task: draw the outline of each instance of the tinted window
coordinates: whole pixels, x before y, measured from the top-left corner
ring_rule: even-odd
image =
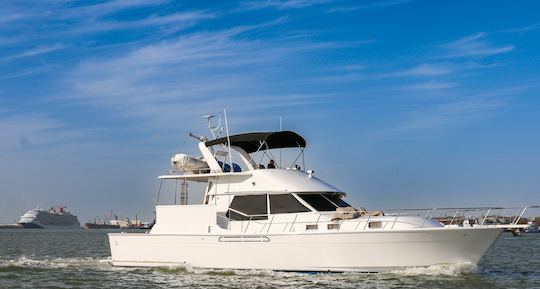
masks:
[[[329,200],[325,198],[320,194],[299,194],[299,196],[311,206],[318,211],[334,211],[336,210],[336,206],[329,201]]]
[[[310,210],[299,202],[293,195],[289,194],[281,194],[277,195],[269,195],[270,203],[270,214],[288,213],[305,212],[309,212]]]
[[[324,196],[330,200],[332,202],[340,207],[349,207],[352,205],[350,205],[341,199],[341,195],[339,194],[324,194]]]
[[[246,196],[235,196],[231,203],[230,208],[249,216],[247,216],[237,213],[233,211],[229,211],[227,214],[228,217],[234,220],[249,220],[251,215],[266,215],[264,216],[256,216],[250,218],[253,220],[260,220],[267,219],[267,200],[266,195],[248,195]]]

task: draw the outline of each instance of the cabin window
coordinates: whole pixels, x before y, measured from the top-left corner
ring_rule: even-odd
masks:
[[[299,194],[300,197],[316,210],[319,211],[335,211],[337,207],[335,205],[322,195],[317,193],[318,194]]]
[[[292,194],[273,194],[269,195],[270,203],[270,214],[290,213],[305,212],[309,212],[310,210],[299,202]]]
[[[226,216],[233,220],[264,220],[268,219],[267,212],[267,199],[266,194],[262,195],[257,195],[235,196],[234,197],[230,205],[230,209]]]

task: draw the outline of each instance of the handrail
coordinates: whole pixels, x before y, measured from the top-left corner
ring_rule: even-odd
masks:
[[[341,220],[340,224],[347,221],[356,222],[353,231],[359,230],[360,224],[363,224],[362,231],[368,229],[369,222],[374,220],[384,222],[383,230],[394,230],[395,224],[409,224],[418,226],[418,228],[424,228],[427,220],[435,220],[447,225],[462,225],[465,220],[472,220],[471,225],[479,225],[483,226],[500,225],[514,226],[518,224],[527,210],[533,208],[537,210],[540,206],[527,206],[525,207],[512,207],[508,208],[500,207],[481,207],[459,208],[439,208],[417,209],[401,209],[387,210],[384,216],[374,216],[369,214],[365,214],[354,218]],[[294,220],[275,221],[274,217],[278,214],[257,214],[249,215],[229,207],[228,211],[237,213],[244,217],[244,220],[233,220],[229,217],[223,216],[219,216],[229,220],[229,230],[231,226],[231,221],[237,221],[242,222],[240,230],[245,233],[251,225],[251,223],[258,223],[259,227],[255,226],[256,230],[270,232],[272,227],[279,227],[282,232],[288,231],[291,232],[299,225],[308,224],[335,224],[337,211],[313,212],[301,212],[294,214]],[[421,225],[417,223],[412,223],[402,218],[416,216],[422,219]],[[297,221],[297,219],[300,215],[307,216],[314,215],[317,214],[317,219]],[[501,216],[503,210],[517,210],[517,212],[508,216]],[[261,220],[257,220],[256,217],[266,217],[269,219]],[[491,215],[489,213],[499,211],[497,215]],[[452,215],[444,214],[452,212]],[[328,217],[322,220],[321,217]],[[464,215],[471,212],[472,214]],[[490,220],[488,224],[485,223]]]
[[[401,212],[408,211],[419,211],[417,212],[426,211],[436,212],[443,211],[459,210],[459,212],[471,212],[475,211],[477,212],[481,212],[481,209],[502,210],[507,210],[518,209],[518,213],[511,217],[522,216],[527,209],[533,209],[540,208],[540,206],[525,206],[523,207],[510,207],[506,208],[502,207],[481,207],[459,208],[434,208],[412,209],[408,208],[404,209],[398,209],[378,210],[375,211],[384,211],[386,216],[390,216],[388,215],[394,216],[393,212],[399,213],[400,216],[405,216],[408,215]],[[230,208],[227,209],[246,217],[256,217],[276,215],[277,214],[246,214],[240,211]],[[336,214],[336,211],[320,211],[316,212],[300,212],[296,214],[307,214],[328,215],[332,215]],[[353,212],[358,212],[363,213],[357,210]],[[416,215],[414,214],[408,214],[411,215]]]

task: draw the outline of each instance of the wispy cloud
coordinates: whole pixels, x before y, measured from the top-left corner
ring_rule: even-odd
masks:
[[[177,30],[183,29],[193,25],[202,20],[215,17],[213,14],[202,11],[192,11],[188,12],[182,12],[165,15],[153,15],[143,19],[119,22],[107,21],[102,20],[89,22],[81,25],[76,26],[68,31],[68,33],[75,34],[101,32],[108,31],[138,29],[148,27],[158,27],[162,28],[174,25]]]
[[[414,67],[401,72],[396,73],[396,75],[409,76],[438,76],[450,74],[453,70],[447,65],[443,65],[429,64],[423,63],[425,64],[421,64]]]
[[[8,115],[0,116],[0,130],[3,132],[0,137],[0,154],[11,154],[15,150],[26,149],[31,147],[38,149],[50,143],[66,140],[66,131],[62,130],[63,125],[55,119],[43,115],[33,114],[27,114],[25,115]]]
[[[24,51],[20,53],[9,56],[3,59],[11,60],[15,59],[31,57],[50,53],[64,49],[65,47],[63,44],[59,43],[54,43],[56,44],[48,45],[41,45]]]
[[[433,81],[429,81],[427,82],[419,83],[406,86],[400,88],[400,90],[424,91],[429,91],[444,90],[458,86],[454,83],[448,82]]]
[[[168,2],[168,0],[157,0],[153,1],[137,0],[115,0],[111,1],[107,1],[95,4],[85,5],[84,4],[79,6],[78,3],[68,8],[61,8],[62,13],[58,15],[61,19],[72,18],[95,18],[129,9],[153,6],[157,6]]]
[[[510,52],[514,49],[514,45],[495,45],[487,40],[487,33],[478,33],[457,40],[446,44],[441,46],[445,51],[443,57],[453,58],[458,57],[484,57],[496,55]]]
[[[10,79],[28,76],[30,75],[41,74],[46,73],[51,71],[55,68],[57,68],[56,66],[52,65],[43,65],[41,66],[34,66],[29,68],[25,68],[17,71],[12,71],[14,70],[7,71],[0,74],[0,80],[5,79]]]
[[[30,2],[13,2],[8,5],[9,10],[4,8],[0,13],[0,23],[12,23],[36,20],[56,21],[61,20],[72,20],[77,21],[82,20],[87,21],[107,15],[116,13],[128,9],[160,5],[169,1],[159,0],[154,1],[134,0],[115,0],[111,1],[105,1],[100,3],[87,5],[81,2],[61,1],[37,1],[38,5],[35,5]],[[54,14],[54,18],[50,17]]]
[[[25,16],[22,14],[16,13],[14,14],[10,14],[8,15],[4,14],[0,14],[0,23],[5,23],[3,24],[10,22],[16,21],[21,19]]]
[[[374,139],[407,135],[408,136],[437,136],[442,133],[447,133],[461,127],[467,126],[484,121],[495,116],[503,110],[517,102],[523,94],[537,90],[539,86],[537,81],[530,81],[530,82],[499,85],[495,88],[488,91],[480,91],[469,93],[457,91],[450,97],[444,98],[436,98],[409,106],[406,113],[400,118],[399,117],[390,128],[376,132]]]
[[[334,13],[339,13],[352,12],[361,10],[365,10],[381,8],[404,4],[411,2],[413,0],[393,0],[391,1],[377,1],[370,3],[351,6],[339,6],[333,7],[327,10],[327,12]]]
[[[499,31],[495,32],[498,33],[514,33],[521,34],[533,31],[540,30],[540,22],[537,22],[531,25],[506,29]]]
[[[238,10],[242,11],[262,9],[268,8],[281,9],[297,9],[330,2],[330,0],[257,0],[255,1],[247,1],[240,4]]]
[[[413,111],[397,125],[396,130],[399,132],[408,132],[422,130],[442,130],[470,124],[472,121],[476,121],[488,117],[497,109],[501,108],[507,104],[507,100],[499,98],[488,98],[474,99],[468,99],[441,103],[427,109]]]
[[[177,121],[179,117],[186,121],[190,119],[198,120],[197,116],[226,107],[234,109],[241,107],[241,114],[255,115],[269,108],[290,108],[319,103],[325,99],[329,99],[327,94],[315,93],[295,93],[284,90],[274,92],[274,79],[280,77],[285,68],[300,60],[302,53],[331,49],[345,45],[357,45],[356,43],[293,41],[284,42],[279,39],[249,40],[238,36],[271,25],[279,25],[282,21],[273,21],[252,26],[241,26],[214,32],[201,32],[184,35],[173,40],[160,42],[134,49],[123,55],[91,61],[83,62],[66,77],[67,84],[73,89],[66,99],[72,102],[86,104],[97,107],[106,107],[114,111],[117,117],[146,119],[145,123],[158,130],[167,129],[169,123]],[[183,110],[182,116],[177,115],[179,110]],[[188,111],[184,107],[191,107]]]

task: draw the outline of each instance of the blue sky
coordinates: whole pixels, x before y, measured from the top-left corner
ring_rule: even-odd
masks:
[[[205,135],[204,114],[216,114],[226,107],[232,132],[276,130],[283,115],[284,128],[297,131],[308,139],[307,164],[318,176],[347,192],[353,204],[370,208],[429,207],[493,205],[509,206],[540,203],[540,95],[540,21],[538,1],[483,1],[415,1],[399,0],[361,1],[301,0],[209,1],[3,1],[0,10],[0,222],[11,222],[32,207],[65,204],[78,214],[83,222],[113,210],[119,214],[150,218],[157,185],[155,177],[166,170],[171,153],[178,151],[195,152],[196,144],[186,136],[189,131]]]

